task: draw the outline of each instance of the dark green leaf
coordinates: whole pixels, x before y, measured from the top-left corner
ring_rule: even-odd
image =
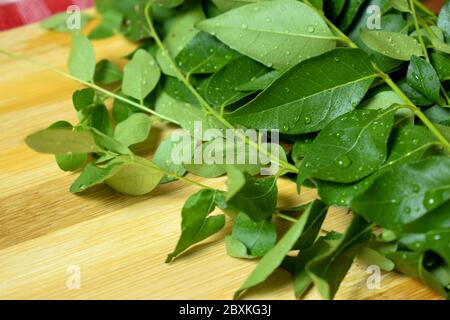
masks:
[[[110,61],[104,59],[97,63],[94,77],[94,81],[97,83],[105,85],[107,84],[111,84],[119,81],[122,80],[122,73],[120,69],[114,64]]]
[[[356,49],[336,49],[319,57],[310,59],[297,65],[286,72],[274,82],[256,98],[233,113],[228,114],[228,119],[234,123],[257,129],[277,129],[288,134],[295,134],[312,132],[321,130],[335,118],[354,109],[364,96],[375,78],[375,74],[370,61],[365,53]],[[322,74],[321,78],[313,78],[314,74]]]
[[[301,174],[299,179],[310,177],[332,182],[350,183],[361,179],[376,171],[383,164],[386,159],[388,138],[393,125],[393,109],[383,110],[384,111],[366,110],[358,110],[333,120],[330,124],[321,131],[310,147],[302,163],[300,170]]]
[[[410,64],[408,69],[407,80],[409,85],[432,101],[437,102],[439,99],[440,83],[438,75],[434,69],[432,65],[423,59],[416,56],[412,56]]]
[[[83,191],[90,187],[101,183],[105,180],[114,175],[120,168],[120,163],[113,162],[103,167],[96,166],[92,163],[88,163],[79,176],[71,186],[69,191],[73,193],[78,193]]]
[[[193,245],[207,238],[222,229],[225,223],[225,216],[223,215],[207,216],[216,208],[216,199],[217,191],[209,190],[201,190],[189,198],[184,205],[182,211],[182,233],[174,251],[168,255],[166,262],[170,262],[181,253]]]
[[[369,240],[372,233],[371,226],[361,217],[355,216],[350,226],[343,237],[332,251],[316,258],[307,264],[306,269],[309,275],[317,287],[321,295],[326,299],[332,299],[335,295],[340,285],[348,270],[352,264],[355,257]]]

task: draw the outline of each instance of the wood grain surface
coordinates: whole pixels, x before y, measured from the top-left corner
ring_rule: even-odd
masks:
[[[171,264],[164,264],[165,257],[174,248],[180,232],[180,211],[184,202],[197,188],[182,182],[161,185],[148,196],[128,197],[116,194],[103,185],[79,195],[70,194],[68,189],[76,174],[60,172],[51,155],[38,154],[27,148],[23,141],[27,135],[60,119],[76,122],[76,116],[71,103],[71,94],[81,86],[50,71],[22,61],[13,61],[0,54],[0,299],[229,299],[253,269],[256,262],[230,258],[226,255],[223,238],[230,230],[229,226],[213,237],[198,245]],[[437,295],[416,281],[396,273],[382,273],[381,289],[369,290],[366,283],[369,276],[364,265],[355,263],[339,289],[336,299],[438,299]],[[42,30],[36,24],[0,33],[0,48],[29,56],[65,69],[70,41],[69,35]],[[287,272],[279,270],[264,284],[250,291],[245,297],[251,299],[293,299],[292,280]],[[134,45],[119,37],[94,42],[97,59],[108,58],[121,65],[125,62],[122,57],[133,49]],[[293,183],[284,180],[279,182],[281,206],[296,205],[312,199],[316,196],[313,190],[297,195]],[[346,211],[332,209],[323,227],[327,230],[344,230],[350,218]],[[78,266],[81,271],[81,289],[68,289],[67,284],[71,266]],[[197,180],[217,187],[224,187],[224,178],[211,180]],[[141,149],[149,156],[156,145],[150,141]],[[319,299],[318,292],[314,289],[307,294],[307,299]],[[284,221],[278,221],[281,229],[288,227]],[[153,130],[153,136],[161,135],[161,130]]]

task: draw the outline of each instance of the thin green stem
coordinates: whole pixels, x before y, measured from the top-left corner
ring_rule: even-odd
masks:
[[[206,112],[207,115],[211,115],[227,128],[233,130],[234,134],[245,143],[253,148],[257,151],[260,152],[285,169],[291,172],[297,173],[300,171],[295,166],[275,156],[266,150],[260,148],[259,144],[250,139],[242,132],[236,128],[226,120],[212,107],[209,104],[190,83],[188,77],[183,74],[176,65],[156,31],[151,20],[150,13],[152,3],[150,2],[146,5],[145,14],[150,34],[155,41],[161,51],[162,55],[166,57],[171,66],[172,71],[176,74],[177,78],[186,86],[195,97],[201,106]]]
[[[85,81],[74,76],[52,65],[36,60],[32,58],[20,55],[14,54],[0,48],[0,53],[12,59],[21,60],[26,61],[33,64],[50,70],[62,76],[70,79],[82,84],[110,97],[120,100],[133,106],[139,109],[144,112],[151,114],[160,118],[178,125],[179,123],[175,120],[158,113],[146,107],[142,104],[137,103],[127,98],[105,89],[93,83]]]
[[[279,212],[273,214],[274,217],[280,218],[284,220],[289,221],[293,223],[296,223],[297,221],[298,220],[294,218],[287,215],[283,214]]]
[[[409,0],[409,2],[411,9],[411,15],[412,15],[416,31],[418,36],[419,42],[422,48],[422,51],[427,61],[430,62],[430,60],[427,49],[422,36],[422,31],[419,25],[416,13],[415,5],[413,0]]]

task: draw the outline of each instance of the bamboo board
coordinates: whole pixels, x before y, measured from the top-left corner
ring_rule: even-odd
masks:
[[[128,197],[116,194],[103,185],[78,196],[70,194],[68,189],[76,174],[60,172],[50,155],[37,154],[26,147],[23,141],[27,135],[60,119],[76,122],[76,116],[71,104],[71,94],[81,86],[52,72],[21,61],[13,61],[0,54],[0,299],[229,299],[253,269],[256,262],[233,259],[226,255],[223,238],[230,230],[229,226],[217,235],[197,246],[170,265],[164,263],[165,257],[175,246],[180,230],[180,210],[187,197],[196,191],[196,187],[177,182],[160,186],[146,197]],[[342,284],[336,299],[438,299],[436,295],[416,281],[395,273],[382,273],[381,289],[369,290],[366,284],[369,275],[364,265],[355,264]],[[0,33],[0,48],[29,56],[65,69],[70,39],[68,35],[45,31],[35,25]],[[293,299],[293,291],[289,273],[279,270],[267,282],[244,296],[250,299]],[[97,59],[107,58],[123,65],[121,57],[133,50],[133,45],[118,37],[94,42]],[[287,206],[303,203],[315,197],[314,191],[307,191],[298,196],[292,183],[280,181],[280,204]],[[331,211],[323,227],[328,230],[344,231],[350,217],[343,209]],[[81,284],[79,289],[69,289],[67,285],[73,266],[81,270]],[[213,186],[222,187],[225,179],[199,180]],[[319,299],[318,292],[312,289],[306,299]]]

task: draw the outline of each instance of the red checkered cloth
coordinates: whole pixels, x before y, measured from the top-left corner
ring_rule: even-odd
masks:
[[[93,6],[93,0],[0,0],[0,30],[5,30],[42,20],[58,12],[66,11],[67,8],[71,5],[77,5],[82,9],[83,9]]]

